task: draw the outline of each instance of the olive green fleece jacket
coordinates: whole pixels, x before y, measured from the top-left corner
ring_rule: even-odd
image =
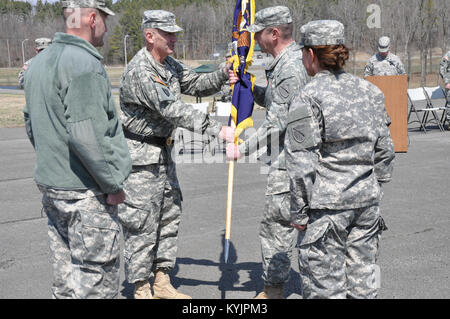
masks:
[[[95,189],[107,194],[115,193],[121,190],[124,182],[131,170],[131,161],[128,149],[111,92],[111,86],[105,70],[101,63],[102,56],[90,43],[78,37],[63,33],[56,33],[51,45],[34,58],[25,75],[25,89],[26,105],[24,109],[24,115],[28,137],[35,148],[37,160],[35,170],[35,180],[37,184],[60,190],[78,190]]]

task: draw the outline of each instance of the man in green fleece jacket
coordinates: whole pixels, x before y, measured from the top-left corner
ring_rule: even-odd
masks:
[[[51,257],[54,275],[52,288],[53,298],[115,298],[119,290],[119,238],[118,205],[124,201],[123,183],[131,171],[131,160],[111,91],[110,83],[101,61],[102,57],[95,48],[103,45],[103,37],[106,31],[106,16],[115,14],[100,0],[74,0],[62,2],[67,33],[56,33],[50,47],[36,57],[30,65],[25,76],[25,88],[26,104],[24,112],[27,133],[36,153],[35,181],[43,195],[43,205],[48,218]]]

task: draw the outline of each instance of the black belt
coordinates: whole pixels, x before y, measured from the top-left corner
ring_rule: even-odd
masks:
[[[123,128],[124,136],[129,139],[130,139],[142,142],[159,146],[163,147],[167,145],[168,146],[172,145],[173,144],[173,140],[170,136],[169,138],[153,136],[146,136],[134,133],[129,131],[124,127]]]

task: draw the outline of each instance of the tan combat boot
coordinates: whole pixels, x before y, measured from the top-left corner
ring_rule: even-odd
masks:
[[[254,299],[284,299],[284,285],[276,285],[274,286],[264,286],[264,290],[255,297]]]
[[[135,299],[153,299],[149,282],[146,280],[144,281],[139,281],[135,283],[134,298]]]
[[[153,298],[156,299],[192,299],[192,297],[179,292],[172,286],[170,282],[170,278],[166,270],[158,270],[154,272],[155,276],[153,287]]]

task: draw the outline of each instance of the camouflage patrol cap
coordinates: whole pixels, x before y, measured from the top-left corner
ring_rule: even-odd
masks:
[[[183,29],[176,24],[175,14],[164,10],[148,10],[143,13],[142,29],[151,28],[155,28],[160,29],[166,32],[173,33],[183,31]]]
[[[386,36],[383,36],[379,39],[378,44],[378,51],[382,53],[388,52],[389,51],[390,43],[390,38]]]
[[[106,7],[106,5],[105,0],[67,0],[65,1],[61,1],[63,9],[64,8],[94,8],[98,9],[102,11],[108,15],[116,15],[113,11]]]
[[[37,50],[41,50],[46,48],[51,44],[52,40],[48,38],[38,38],[36,39],[35,40],[35,45]]]
[[[293,22],[290,12],[289,8],[285,6],[275,6],[271,7],[265,8],[259,11],[255,15],[255,22],[247,28],[247,31],[256,33],[268,27],[272,26],[288,24]]]
[[[300,30],[301,36],[301,46],[308,46],[331,45],[339,45],[345,43],[344,25],[338,21],[334,20],[315,20],[317,21],[312,21],[302,26]]]

